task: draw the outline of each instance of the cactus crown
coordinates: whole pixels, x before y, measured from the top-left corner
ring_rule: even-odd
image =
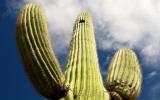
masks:
[[[94,34],[92,18],[90,14],[86,12],[81,13],[76,19],[73,31],[72,39],[70,45],[70,49],[67,62],[66,69],[64,75],[62,72],[58,61],[53,51],[49,37],[46,18],[43,10],[40,5],[34,4],[26,4],[21,10],[17,20],[16,37],[17,35],[17,45],[19,49],[26,71],[34,86],[42,95],[49,99],[56,100],[108,100],[113,99],[111,100],[134,99],[140,94],[142,76],[140,66],[137,59],[136,55],[133,50],[127,49],[121,49],[117,52],[113,58],[109,68],[108,75],[106,82],[106,89],[104,88],[102,78],[100,73],[98,60],[96,46],[95,36]]]

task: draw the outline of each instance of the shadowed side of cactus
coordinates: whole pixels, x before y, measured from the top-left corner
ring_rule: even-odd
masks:
[[[89,13],[83,12],[77,18],[75,22],[72,38],[70,45],[70,50],[67,63],[67,67],[65,73],[65,81],[68,86],[68,84],[70,85],[70,89],[67,97],[65,97],[69,100],[109,100],[109,95],[105,89],[104,88],[100,72],[99,67],[99,65],[97,55],[95,38],[93,28],[92,18],[91,17]]]
[[[112,60],[110,65],[106,82],[106,86],[108,90],[109,90],[112,98],[116,98],[113,100],[135,100],[140,93],[141,89],[142,78],[142,74],[140,66],[137,58],[135,52],[130,49],[125,48],[117,51]]]
[[[48,98],[59,98],[65,96],[66,91],[67,93],[67,88],[64,84],[64,77],[61,71],[60,66],[52,49],[51,43],[50,43],[48,35],[47,23],[43,10],[39,5],[33,4],[26,4],[21,10],[17,20],[16,34],[17,38],[17,43],[22,59],[23,60],[26,71],[34,86],[42,95]]]

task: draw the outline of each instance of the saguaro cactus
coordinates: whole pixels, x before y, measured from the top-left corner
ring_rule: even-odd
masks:
[[[46,18],[43,10],[40,5],[34,4],[26,4],[21,10],[19,15],[17,19],[17,27],[16,31],[17,39],[17,45],[19,49],[26,71],[34,86],[42,95],[49,99],[54,100],[108,100],[112,99],[113,100],[117,98],[119,94],[119,100],[122,98],[127,98],[131,96],[137,96],[139,92],[140,88],[141,82],[139,82],[139,77],[141,80],[141,75],[138,65],[135,60],[135,53],[126,53],[128,58],[123,58],[118,61],[118,63],[125,63],[125,66],[128,66],[132,64],[131,69],[128,67],[122,67],[121,73],[126,73],[130,72],[132,74],[128,81],[128,74],[123,74],[123,76],[117,71],[117,67],[119,71],[120,67],[118,66],[112,66],[111,64],[109,71],[107,81],[107,88],[110,92],[110,93],[104,88],[103,83],[100,72],[96,48],[96,44],[95,39],[91,15],[85,12],[81,13],[76,19],[73,31],[72,39],[70,45],[70,49],[67,62],[66,68],[64,76],[60,68],[60,66],[54,53],[50,42],[49,37]],[[123,81],[127,82],[127,83],[131,84],[131,88],[124,88],[130,90],[119,90],[113,86],[117,86],[114,82],[118,83],[120,79],[120,84],[124,83]],[[137,72],[138,74],[134,76]],[[121,76],[116,76],[120,74]],[[121,77],[117,79],[116,77]],[[129,50],[126,52],[130,52]]]
[[[112,98],[118,98],[130,100],[134,100],[139,95],[141,88],[142,79],[142,75],[141,71],[140,66],[135,53],[130,49],[125,48],[118,50],[118,51],[113,58],[109,68],[107,80],[107,84],[106,85],[107,89],[111,92]]]

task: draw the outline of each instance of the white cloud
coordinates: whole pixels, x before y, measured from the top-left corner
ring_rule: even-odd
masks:
[[[94,20],[94,24],[96,33],[96,37],[99,49],[103,50],[118,49],[116,48],[127,47],[135,48],[139,50],[140,50],[140,54],[144,56],[144,60],[147,64],[151,64],[153,65],[160,61],[159,55],[160,57],[160,1],[158,0],[80,0],[43,0],[36,0],[39,2],[43,5],[47,14],[49,24],[49,28],[50,32],[53,37],[54,47],[57,53],[62,54],[62,53],[66,53],[66,49],[69,45],[69,42],[71,38],[71,35],[75,18],[80,12],[86,10],[91,12],[93,16]]]

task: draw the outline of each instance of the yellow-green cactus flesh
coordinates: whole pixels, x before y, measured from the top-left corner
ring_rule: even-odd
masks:
[[[107,89],[111,92],[115,92],[119,94],[123,99],[125,99],[129,100],[137,98],[139,95],[141,90],[142,76],[141,68],[139,64],[139,62],[136,55],[134,51],[130,49],[125,48],[117,51],[113,58],[109,67],[109,68],[106,85]]]

